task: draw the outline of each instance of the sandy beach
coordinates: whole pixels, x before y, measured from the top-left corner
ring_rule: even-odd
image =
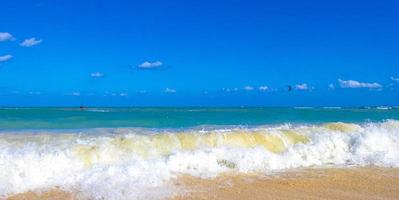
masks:
[[[74,194],[62,190],[57,188],[53,189],[46,190],[40,191],[31,191],[19,194],[14,195],[7,198],[7,200],[75,200],[80,198],[75,197]]]
[[[216,199],[220,200],[243,199],[350,199],[396,199],[399,195],[399,170],[394,168],[384,168],[366,167],[368,168],[324,169],[306,169],[268,175],[250,174],[252,175],[232,174],[225,174],[212,179],[202,179],[189,176],[183,176],[174,183],[178,187],[178,192],[169,200],[197,200]],[[48,200],[52,199],[63,200],[82,199],[77,197],[78,195],[63,191],[57,188],[42,192],[28,192],[11,196],[6,200]]]
[[[186,193],[173,198],[175,200],[187,200],[218,199],[222,200],[233,199],[251,199],[255,200],[260,199],[396,199],[399,195],[399,170],[387,168],[357,168],[355,169],[318,169],[295,171],[260,177],[255,175],[249,176],[230,176],[232,175],[222,176],[212,180],[207,180],[188,177],[183,178],[183,185],[187,188]]]

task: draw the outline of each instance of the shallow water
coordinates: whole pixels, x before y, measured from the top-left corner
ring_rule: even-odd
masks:
[[[394,119],[399,120],[399,109],[391,109],[385,110],[373,108],[368,109],[352,108],[344,108],[334,107],[332,108],[87,108],[82,111],[78,108],[0,108],[0,129],[60,129],[71,128],[78,129],[82,128],[131,127],[164,128],[179,128],[200,126],[207,125],[228,125],[255,126],[269,124],[297,123],[310,124],[329,122],[342,122],[359,123],[371,121],[379,121],[387,119]]]

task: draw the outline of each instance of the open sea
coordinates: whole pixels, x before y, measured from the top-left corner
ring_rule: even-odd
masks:
[[[308,107],[286,108],[113,108],[87,108],[83,109],[68,108],[0,108],[0,199],[18,193],[46,188],[61,188],[68,191],[77,191],[83,197],[89,199],[160,199],[168,197],[174,192],[169,183],[183,174],[204,178],[211,178],[227,172],[243,174],[252,173],[260,173],[264,174],[280,172],[290,169],[371,166],[395,168],[399,167],[399,109],[394,107],[341,108],[337,107],[314,108]]]

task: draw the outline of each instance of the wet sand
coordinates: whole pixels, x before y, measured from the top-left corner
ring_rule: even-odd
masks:
[[[220,200],[249,199],[253,200],[268,199],[398,199],[399,195],[399,169],[389,168],[371,168],[322,169],[310,169],[293,171],[268,175],[261,175],[257,174],[247,175],[241,175],[225,174],[213,179],[203,179],[187,176],[180,177],[174,184],[178,187],[178,193],[169,200],[202,200],[211,199]],[[41,193],[35,192],[28,192],[15,195],[8,198],[8,200],[65,200],[78,199],[74,194],[55,188]]]

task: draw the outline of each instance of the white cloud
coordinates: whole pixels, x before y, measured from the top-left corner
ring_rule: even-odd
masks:
[[[328,89],[333,90],[335,89],[335,85],[331,83],[331,84],[328,85]]]
[[[76,96],[80,96],[82,94],[79,92],[72,92],[74,93],[70,93],[69,95]]]
[[[119,95],[123,97],[125,97],[129,95],[126,93],[120,93]]]
[[[261,91],[265,91],[269,90],[268,86],[260,86],[258,89]]]
[[[382,87],[382,85],[378,83],[375,82],[373,83],[360,82],[355,80],[346,80],[338,79],[338,81],[341,87],[344,88],[362,88],[377,89],[381,89]]]
[[[26,39],[21,43],[20,44],[21,46],[26,47],[30,47],[41,43],[43,41],[41,40],[37,40],[37,39],[33,37],[33,38]]]
[[[146,61],[143,63],[138,65],[139,68],[148,69],[160,67],[164,64],[163,63],[159,61],[151,62]]]
[[[167,88],[165,89],[165,93],[176,93],[176,90],[175,89]]]
[[[310,90],[311,88],[305,83],[301,83],[303,84],[297,84],[295,87],[296,90]]]
[[[4,62],[9,60],[14,56],[7,54],[9,55],[6,55],[0,56],[0,62]]]
[[[99,78],[104,76],[104,74],[100,72],[93,72],[95,73],[91,73],[90,76],[94,78]]]
[[[251,91],[255,89],[251,86],[245,86],[243,89],[247,91]]]
[[[390,77],[392,81],[394,81],[399,83],[399,77]]]
[[[14,38],[10,33],[6,32],[0,32],[0,42],[12,40],[14,40]]]

